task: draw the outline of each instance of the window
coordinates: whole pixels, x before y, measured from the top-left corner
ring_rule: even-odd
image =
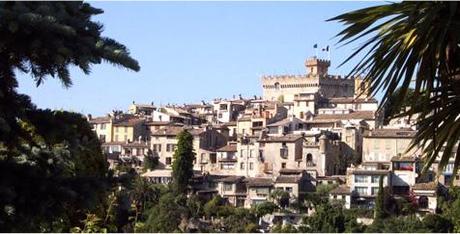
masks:
[[[100,127],[101,130],[105,130],[106,128],[106,127],[105,123],[102,123]]]
[[[352,136],[346,136],[346,142],[350,143],[352,138],[350,137]]]
[[[245,169],[245,166],[243,162],[241,162],[240,165],[240,169],[243,169],[241,170]]]
[[[300,112],[300,119],[303,119],[304,117],[304,112]]]
[[[115,135],[115,142],[118,142],[118,135]]]
[[[259,196],[267,196],[269,193],[269,188],[256,188],[255,191],[258,197]]]
[[[127,133],[128,131],[128,127],[126,125],[124,128],[124,132]]]
[[[106,140],[106,136],[102,134],[100,135],[99,136],[99,140],[104,143]]]
[[[253,156],[253,149],[250,149],[249,152],[249,158],[252,158]]]
[[[355,183],[367,183],[368,181],[368,176],[362,175],[355,175]]]
[[[161,144],[153,144],[153,151],[157,152],[161,152]]]
[[[290,192],[294,191],[293,190],[292,187],[285,187],[285,191]]]
[[[281,166],[284,170],[286,167],[286,163],[282,163]]]
[[[379,189],[379,187],[372,187],[371,194],[372,195],[376,195],[378,193]]]
[[[287,158],[288,156],[288,148],[280,148],[280,156],[283,158]]]
[[[224,183],[223,186],[223,191],[232,191],[233,189],[233,184],[228,183]]]
[[[394,169],[397,170],[409,171],[413,171],[413,163],[407,162],[398,162],[394,163]]]
[[[124,135],[124,140],[126,143],[127,139],[127,135]]]
[[[216,164],[217,160],[216,153],[211,153],[210,156],[210,162],[214,164],[215,162]]]
[[[169,152],[173,152],[175,149],[176,145],[174,144],[167,144],[166,147],[166,151]]]
[[[115,132],[118,132],[118,127],[115,127]]]
[[[376,175],[373,175],[371,178],[372,183],[379,183],[380,179],[380,176]]]
[[[391,148],[391,141],[390,140],[386,140],[385,143],[385,148],[386,150],[390,150]]]
[[[380,141],[378,139],[374,139],[374,149],[377,150],[381,147],[379,147]]]
[[[172,158],[170,157],[166,157],[166,163],[165,161],[166,165],[171,165],[172,161]]]
[[[253,162],[250,162],[249,165],[249,170],[253,170],[254,167]]]
[[[355,187],[355,191],[360,195],[368,195],[368,188],[366,187]]]

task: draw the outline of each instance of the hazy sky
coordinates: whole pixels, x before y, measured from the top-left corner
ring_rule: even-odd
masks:
[[[306,58],[315,55],[313,45],[318,42],[319,48],[330,45],[332,64],[329,73],[344,75],[350,70],[352,63],[337,69],[338,64],[358,45],[337,48],[335,35],[344,27],[336,22],[325,22],[326,19],[348,11],[378,4],[374,2],[90,2],[93,6],[104,9],[105,13],[94,18],[105,25],[104,36],[111,37],[126,45],[141,65],[141,71],[136,73],[106,64],[94,66],[91,75],[87,76],[75,68],[70,69],[74,84],[70,89],[63,88],[59,81],[51,78],[47,79],[43,85],[37,88],[29,75],[19,75],[20,84],[19,91],[32,96],[32,101],[42,108],[62,109],[97,115],[101,115],[115,109],[126,109],[131,102],[163,104],[208,101],[218,97],[229,97],[240,94],[244,96],[262,95],[260,76],[272,74],[306,74],[304,63]],[[326,53],[318,52],[320,57],[327,57]]]

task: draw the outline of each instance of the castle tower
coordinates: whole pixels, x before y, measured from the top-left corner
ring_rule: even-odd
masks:
[[[328,68],[330,65],[330,61],[328,60],[319,59],[315,56],[306,60],[305,65],[307,69],[307,74],[315,76],[319,75],[320,76],[327,75],[328,73]]]

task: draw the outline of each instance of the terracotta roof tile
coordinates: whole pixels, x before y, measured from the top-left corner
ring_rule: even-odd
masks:
[[[233,144],[229,145],[227,145],[220,148],[215,151],[219,152],[237,152],[237,145]]]
[[[295,142],[298,140],[303,138],[302,135],[298,134],[288,134],[284,136],[270,136],[266,138],[260,139],[259,142]]]
[[[415,135],[416,133],[417,132],[411,129],[375,129],[375,130],[368,132],[368,134],[364,137],[381,138],[413,138]]]
[[[375,119],[375,115],[373,111],[355,111],[345,114],[320,114],[314,117],[314,120],[327,120],[325,119],[332,120],[341,120],[356,119],[373,120]]]
[[[247,186],[250,187],[272,187],[273,185],[273,180],[270,178],[266,178],[256,177],[254,178],[247,178],[245,181],[247,182]]]

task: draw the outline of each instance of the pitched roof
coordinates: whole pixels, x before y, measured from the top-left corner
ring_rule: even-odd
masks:
[[[371,131],[366,135],[363,137],[382,138],[413,138],[415,135],[416,133],[417,132],[411,129],[375,129]]]
[[[291,118],[286,118],[274,123],[268,124],[267,127],[282,126],[292,123],[295,119],[296,120],[300,122],[304,122],[300,119],[295,117]]]
[[[233,144],[229,145],[227,145],[220,148],[215,151],[219,152],[237,152],[237,145]]]
[[[416,161],[416,157],[412,156],[395,156],[391,158],[391,161],[394,162],[414,162]]]
[[[300,139],[303,138],[302,135],[298,134],[286,134],[288,135],[280,136],[270,136],[259,140],[259,142],[295,142]]]
[[[293,175],[294,174],[300,174],[304,172],[304,170],[302,169],[291,169],[283,168],[279,170],[280,175],[281,174],[285,174],[285,175],[289,174]]]
[[[255,177],[253,178],[247,178],[245,181],[247,182],[247,186],[250,187],[272,187],[273,185],[273,181],[271,178],[267,178]]]
[[[387,170],[368,170],[359,169],[352,171],[352,174],[359,175],[386,175],[391,171]]]
[[[89,120],[89,123],[94,124],[109,123],[111,118],[108,116],[104,116],[106,117],[96,117]]]
[[[127,126],[131,127],[139,124],[143,122],[145,120],[134,117],[128,117],[123,119],[114,121],[114,126]]]
[[[277,177],[275,183],[298,183],[300,181],[301,177],[302,176],[291,176],[281,175]]]
[[[159,130],[152,131],[151,135],[154,136],[176,136],[185,128],[178,126],[169,126],[162,129],[157,129]]]
[[[439,184],[436,182],[430,182],[426,183],[417,183],[413,185],[412,189],[415,190],[436,190]]]
[[[176,124],[168,121],[149,121],[145,123],[145,125],[150,126],[156,126],[171,125]]]
[[[339,97],[337,98],[328,98],[328,101],[331,103],[378,103],[378,101],[374,98],[363,98],[345,97]]]
[[[347,194],[351,194],[351,192],[350,187],[343,185],[341,185],[336,188],[330,191],[330,194],[338,194],[342,195],[342,194],[346,195]]]
[[[227,176],[225,177],[216,179],[217,183],[218,182],[235,183],[241,181],[246,177],[242,176]]]
[[[355,111],[345,114],[319,114],[313,118],[315,119],[313,120],[327,120],[325,119],[332,120],[341,120],[356,119],[373,120],[375,119],[375,115],[373,111]]]

